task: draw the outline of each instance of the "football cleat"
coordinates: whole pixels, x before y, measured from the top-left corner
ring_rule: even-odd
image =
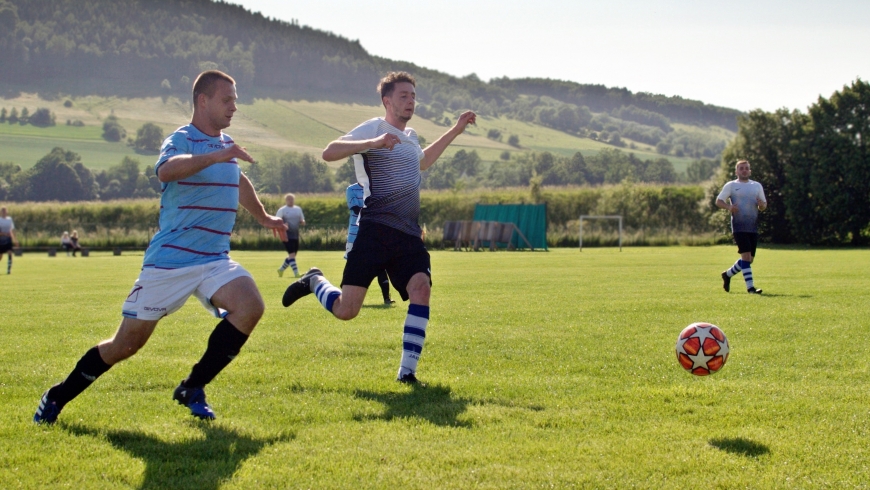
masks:
[[[189,408],[193,416],[203,420],[211,420],[215,419],[215,414],[207,402],[203,387],[191,388],[187,388],[181,384],[174,390],[173,399],[180,404]]]
[[[385,306],[386,305],[390,305],[395,304],[395,300],[389,299],[388,299],[384,301]]]
[[[730,287],[731,277],[727,275],[727,272],[722,272],[721,276],[723,280],[723,288],[726,292],[730,292]]]
[[[407,373],[397,378],[398,382],[411,385],[422,387],[426,387],[426,384],[419,381],[416,377],[415,373]]]
[[[48,398],[48,391],[46,391],[41,398],[33,419],[36,424],[54,424],[56,421],[61,409],[54,400]]]
[[[283,277],[284,271],[286,269],[280,268],[276,270],[278,271],[277,272],[279,277]]]
[[[747,289],[747,292],[751,294],[762,294],[763,290],[761,289],[757,289],[754,287],[752,287]]]
[[[286,290],[282,298],[282,304],[285,308],[289,306],[299,299],[311,293],[311,278],[315,276],[323,276],[322,272],[318,268],[312,267],[309,271],[296,281],[290,284]]]

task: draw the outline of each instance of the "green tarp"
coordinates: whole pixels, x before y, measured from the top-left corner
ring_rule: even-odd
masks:
[[[486,221],[509,222],[514,223],[522,234],[528,239],[534,249],[540,249],[547,250],[546,234],[547,226],[546,202],[542,204],[476,204],[473,221]],[[512,245],[517,248],[527,248],[525,242],[514,233],[512,240]]]

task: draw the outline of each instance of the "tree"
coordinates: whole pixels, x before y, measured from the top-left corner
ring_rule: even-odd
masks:
[[[105,200],[131,198],[135,196],[140,175],[142,175],[140,171],[141,163],[139,160],[129,157],[124,157],[120,163],[111,167],[97,175],[96,179],[101,189],[100,194],[101,198]]]
[[[24,107],[21,112],[18,122],[20,125],[24,125],[28,124],[30,116],[29,111],[26,107]]]
[[[308,154],[301,154],[294,152],[287,152],[278,156],[270,156],[261,164],[261,182],[259,189],[264,192],[278,193],[293,192],[331,192],[333,188],[333,181],[327,165]]]
[[[146,123],[138,129],[136,134],[136,138],[134,142],[134,148],[138,151],[148,153],[159,153],[164,138],[162,129],[158,126],[152,123]]]
[[[2,123],[6,122],[7,116],[7,111],[5,107],[1,109],[0,110],[0,123]]]
[[[713,183],[710,202],[711,210],[715,210],[715,199],[725,182],[734,179],[734,167],[737,160],[746,159],[751,163],[752,179],[763,184],[768,202],[767,210],[758,216],[759,237],[778,243],[790,243],[795,240],[787,213],[786,203],[788,194],[797,190],[793,185],[789,189],[789,182],[795,184],[799,179],[793,172],[801,172],[805,159],[802,148],[803,131],[808,121],[805,115],[781,109],[772,114],[757,109],[738,119],[738,135],[722,154],[722,173]],[[723,229],[727,229],[730,218],[726,213],[715,213]]]
[[[495,141],[501,141],[502,135],[501,131],[497,129],[493,128],[494,129],[489,129],[487,133],[487,138],[491,139]]]
[[[508,139],[508,144],[514,147],[520,148],[520,141],[518,136],[516,135],[511,135]]]
[[[45,108],[38,108],[34,113],[29,119],[29,123],[34,126],[43,127],[54,126],[56,123],[55,116],[49,109]]]
[[[335,178],[338,184],[344,186],[350,185],[358,181],[355,171],[355,167],[352,158],[348,158],[336,171]]]
[[[48,201],[74,201],[92,199],[92,189],[83,187],[79,172],[89,172],[81,163],[79,154],[56,147],[48,154],[38,161],[34,167],[27,171],[15,175],[10,190],[10,195],[17,200]]]
[[[117,117],[112,114],[107,117],[103,125],[103,132],[102,137],[108,141],[114,142],[123,141],[126,137],[126,131],[119,122]]]
[[[10,112],[9,117],[8,115],[7,122],[10,124],[14,124],[18,123],[19,119],[18,113],[16,108],[13,107]]]
[[[870,138],[870,84],[859,79],[832,95],[830,99],[819,98],[818,102],[809,108],[809,127],[805,138],[808,163],[807,173],[810,190],[803,197],[818,214],[821,227],[816,227],[817,241],[850,242],[854,245],[864,244],[868,238],[865,234],[870,226],[870,148],[867,143]],[[796,194],[789,196],[789,217],[796,233],[808,224]],[[801,237],[805,240],[813,237]]]

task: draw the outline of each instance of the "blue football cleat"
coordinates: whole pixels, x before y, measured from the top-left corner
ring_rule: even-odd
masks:
[[[48,398],[48,391],[46,391],[41,398],[33,419],[36,424],[54,424],[56,421],[61,409],[54,400]]]
[[[180,384],[174,391],[173,398],[180,404],[189,408],[192,415],[200,419],[207,420],[211,420],[215,419],[215,414],[207,403],[205,393],[203,387],[191,388],[187,388]]]

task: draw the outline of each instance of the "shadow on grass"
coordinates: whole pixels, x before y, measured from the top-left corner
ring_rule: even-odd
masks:
[[[465,412],[468,405],[472,403],[471,399],[453,396],[452,391],[449,387],[441,385],[430,385],[423,387],[419,385],[410,385],[411,390],[407,392],[386,392],[382,393],[360,390],[354,391],[354,396],[361,398],[385,404],[385,411],[378,415],[366,415],[354,416],[354,420],[392,420],[396,418],[421,418],[440,426],[463,427],[471,427],[471,422],[458,420],[458,416]]]
[[[724,451],[735,454],[756,458],[769,453],[769,448],[762,444],[743,438],[717,438],[709,441],[710,445]]]
[[[788,294],[783,294],[769,293],[765,292],[757,297],[764,298],[776,298],[783,297],[806,298],[813,298],[813,295],[803,294],[796,295]]]
[[[76,435],[84,435],[107,439],[112,445],[145,462],[145,470],[141,489],[189,488],[194,489],[217,489],[232,477],[244,461],[260,452],[266,446],[295,439],[295,434],[285,434],[264,439],[257,439],[233,430],[205,422],[191,422],[203,431],[204,437],[173,442],[169,442],[135,431],[102,431],[74,424],[64,425],[65,429]]]

